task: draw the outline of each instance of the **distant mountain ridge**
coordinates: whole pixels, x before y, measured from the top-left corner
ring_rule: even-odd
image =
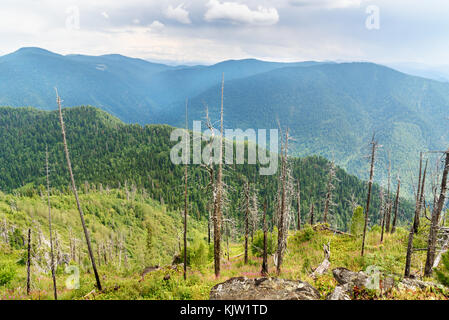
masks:
[[[375,177],[377,181],[386,181],[386,153],[391,152],[393,175],[400,174],[405,176],[404,183],[410,186],[411,170],[415,173],[419,151],[447,148],[449,143],[449,84],[408,75],[380,65],[369,63],[302,62],[292,63],[269,62],[252,59],[226,61],[210,66],[170,66],[118,55],[90,56],[78,55],[61,55],[37,48],[23,48],[11,54],[0,57],[0,106],[30,106],[50,110],[56,108],[54,86],[58,87],[64,106],[93,105],[102,109],[126,122],[145,124],[156,123],[184,126],[185,101],[189,98],[189,113],[191,121],[204,119],[206,105],[209,109],[211,117],[216,117],[218,111],[222,73],[225,80],[224,100],[225,106],[225,126],[232,128],[277,128],[277,119],[284,126],[289,126],[293,139],[291,153],[302,156],[316,154],[335,159],[340,166],[362,178],[367,180],[368,164],[364,157],[368,151],[367,146],[374,131],[382,148],[379,153]]]

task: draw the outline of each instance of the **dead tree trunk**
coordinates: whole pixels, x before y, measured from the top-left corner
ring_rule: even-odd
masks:
[[[449,167],[449,149],[445,154],[445,163],[443,171],[440,193],[437,203],[432,212],[431,223],[429,234],[427,255],[424,276],[431,276],[432,274],[436,251],[436,245],[439,219],[446,200],[447,184],[448,175]]]
[[[298,231],[301,230],[301,206],[300,189],[300,180],[298,177],[297,186],[297,229]]]
[[[381,230],[381,237],[380,242],[383,243],[384,235],[385,224],[386,216],[386,211],[384,205],[384,195],[382,187],[380,189],[380,216],[382,217]]]
[[[57,289],[55,271],[54,256],[53,245],[52,224],[51,212],[50,195],[49,171],[48,154],[48,149],[46,146],[46,178],[47,188],[48,210],[49,229],[50,237],[50,260],[52,276],[53,281],[54,295],[55,300],[57,300]]]
[[[220,130],[220,138],[219,159],[217,177],[217,193],[214,206],[214,262],[215,276],[218,278],[220,275],[221,245],[221,230],[222,208],[222,195],[223,191],[222,180],[222,171],[223,149],[223,107],[224,85],[224,74],[222,78],[221,95]]]
[[[420,172],[419,177],[418,192],[416,200],[415,211],[414,219],[410,230],[409,235],[407,247],[406,262],[404,274],[404,277],[410,277],[411,262],[413,251],[413,241],[414,235],[418,229],[419,219],[417,219],[417,215],[419,217],[421,210],[423,202],[423,197],[425,189],[425,185],[427,166],[427,160],[421,182],[422,158],[422,152],[420,158]],[[419,184],[421,184],[421,189],[419,185]]]
[[[377,143],[374,139],[374,134],[371,142],[372,148],[371,156],[370,177],[368,185],[368,192],[366,209],[365,214],[365,219],[363,235],[361,254],[363,256],[364,254],[366,235],[369,217],[369,212],[371,196],[372,187],[374,175],[375,151],[376,152],[377,147]]]
[[[394,209],[395,207],[393,223],[392,226],[391,233],[394,233],[396,229],[397,220],[399,207],[399,203],[400,185],[401,183],[399,177],[398,177],[397,194],[396,192],[395,204]]]
[[[188,205],[188,163],[190,159],[186,158],[184,159],[185,163],[185,179],[184,202],[184,233],[183,237],[184,243],[184,280],[186,280],[187,276],[187,227]],[[189,138],[188,131],[188,104],[186,100],[186,155],[188,155],[188,151],[187,148],[188,146],[187,141],[188,136]]]
[[[421,188],[422,170],[422,166],[423,154],[424,153],[420,152],[420,156],[419,173],[418,185],[417,189],[416,200],[416,205],[415,209],[419,209],[419,210],[415,210],[414,222],[413,223],[414,229],[414,233],[418,233],[420,215],[420,208],[418,208],[418,202],[422,201],[421,200],[420,191],[421,193]]]
[[[390,233],[391,215],[391,208],[392,210],[391,202],[391,198],[390,194],[391,188],[391,164],[390,153],[388,153],[389,162],[388,171],[388,179],[387,194],[385,208],[386,211],[385,230],[388,233]]]
[[[313,226],[314,222],[314,203],[312,203],[311,206],[309,214],[310,218],[310,225]]]
[[[65,127],[62,114],[61,100],[58,94],[57,89],[56,91],[58,108],[59,108],[59,117],[61,128],[64,147],[68,168],[69,173],[72,185],[72,189],[75,196],[76,201],[84,233],[87,245],[89,255],[92,265],[96,280],[98,290],[102,291],[102,288],[99,275],[96,267],[95,260],[92,249],[89,234],[85,223],[84,214],[82,209],[80,203],[73,173],[66,139]]]
[[[324,259],[320,265],[316,268],[310,276],[311,278],[315,279],[318,277],[316,276],[322,275],[327,272],[331,264],[330,261],[330,242],[326,245],[325,243],[323,246],[324,255]]]
[[[30,295],[31,287],[31,269],[30,271],[31,263],[31,229],[28,229],[28,240],[27,259],[27,295]]]
[[[247,264],[248,262],[248,243],[249,223],[249,184],[250,183],[246,182],[245,191],[245,199],[246,203],[245,214],[245,232],[244,257],[244,263]]]
[[[279,215],[280,213],[278,228],[278,239],[277,260],[276,269],[278,276],[281,271],[282,259],[284,247],[284,232],[288,232],[284,228],[285,223],[284,222],[285,217],[286,195],[286,182],[287,178],[286,176],[287,166],[288,144],[289,135],[288,133],[288,129],[287,127],[284,149],[282,153],[281,182],[280,180],[282,190],[281,195],[281,201],[280,210]]]
[[[263,258],[261,274],[262,276],[266,276],[268,273],[267,254],[267,227],[266,214],[267,206],[267,202],[265,199],[264,206],[263,226],[264,233],[263,246]]]
[[[327,223],[329,208],[332,203],[332,192],[334,188],[335,188],[333,184],[333,180],[335,176],[335,169],[334,162],[331,162],[328,176],[327,191],[325,200],[325,204],[323,221],[325,224]]]

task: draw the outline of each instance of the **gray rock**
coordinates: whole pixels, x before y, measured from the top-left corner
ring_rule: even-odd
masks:
[[[367,282],[369,278],[365,273],[361,271],[359,272],[355,272],[351,271],[348,269],[340,267],[341,268],[336,268],[332,270],[332,272],[339,285],[343,285],[347,284],[351,286],[352,287],[356,286],[360,288],[365,288]]]
[[[316,289],[306,282],[273,278],[265,278],[249,279],[245,277],[236,277],[228,280],[215,286],[211,289],[210,296],[210,300],[318,300],[321,296],[317,289]]]
[[[419,290],[424,290],[428,288],[438,288],[440,289],[444,287],[439,284],[438,284],[431,282],[427,282],[415,279],[408,278],[404,278],[401,282],[398,283],[398,289],[401,290],[410,290],[414,291]]]
[[[333,292],[327,296],[326,300],[351,300],[351,299],[348,293],[350,290],[348,284],[344,284],[346,285],[340,285],[336,287],[335,288]]]

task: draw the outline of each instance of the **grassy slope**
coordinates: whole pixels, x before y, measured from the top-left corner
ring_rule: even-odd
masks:
[[[252,256],[248,265],[243,265],[242,256],[243,248],[239,239],[234,239],[230,247],[230,260],[224,257],[221,278],[215,279],[213,272],[213,263],[210,259],[201,265],[194,265],[190,271],[187,282],[182,279],[182,272],[166,269],[148,274],[143,282],[139,282],[142,268],[152,263],[169,264],[178,244],[177,235],[181,229],[181,220],[178,214],[166,212],[164,208],[153,201],[137,195],[134,201],[127,201],[124,194],[115,190],[108,195],[97,193],[82,195],[81,199],[86,212],[86,216],[94,241],[94,247],[103,239],[116,235],[118,230],[127,233],[126,247],[130,257],[128,268],[118,267],[117,258],[107,265],[101,264],[99,268],[106,292],[98,295],[88,295],[94,287],[94,279],[92,274],[88,272],[88,260],[81,269],[80,289],[74,290],[66,289],[64,283],[68,276],[62,267],[58,268],[57,278],[60,299],[81,299],[86,296],[90,299],[208,299],[209,292],[213,285],[235,276],[258,277],[262,259]],[[323,296],[332,291],[336,284],[330,272],[313,281],[309,276],[311,268],[315,268],[323,260],[322,245],[331,242],[331,269],[337,267],[346,267],[355,271],[364,270],[372,264],[381,268],[387,273],[399,278],[404,268],[407,232],[400,227],[394,235],[386,235],[384,243],[379,243],[380,236],[378,227],[374,227],[368,235],[367,248],[365,257],[360,257],[361,238],[336,235],[326,231],[314,231],[307,227],[301,232],[291,232],[281,278],[306,280],[318,289]],[[0,222],[5,218],[24,229],[34,220],[34,227],[39,224],[46,236],[47,231],[45,199],[0,195]],[[20,261],[24,255],[25,249],[12,249],[0,241],[0,265],[7,263],[14,265],[17,274],[10,283],[0,288],[0,299],[25,299],[26,268]],[[79,238],[81,231],[73,197],[65,195],[52,197],[53,212],[55,228],[63,242],[64,248],[68,246],[67,226],[71,226]],[[52,299],[52,286],[50,273],[33,274],[32,280],[33,284],[31,299]],[[387,297],[394,299],[445,299],[442,293],[420,292],[395,293]],[[146,251],[147,240],[144,221],[158,222],[159,230],[154,233],[156,238],[153,244],[157,258]],[[205,242],[205,227],[192,222],[189,233],[189,244],[195,239]],[[412,272],[421,269],[425,260],[425,252],[419,252],[414,255],[412,263]],[[415,247],[424,247],[427,230],[423,229],[415,241]],[[273,260],[269,258],[270,271],[274,277]],[[168,272],[171,276],[170,280],[162,280]],[[136,212],[143,212],[143,217],[138,213],[136,219]]]

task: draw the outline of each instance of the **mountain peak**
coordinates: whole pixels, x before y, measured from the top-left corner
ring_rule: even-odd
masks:
[[[30,54],[34,55],[39,54],[39,55],[56,56],[60,56],[59,54],[52,52],[42,48],[36,47],[23,47],[9,54],[10,55],[30,55]]]

